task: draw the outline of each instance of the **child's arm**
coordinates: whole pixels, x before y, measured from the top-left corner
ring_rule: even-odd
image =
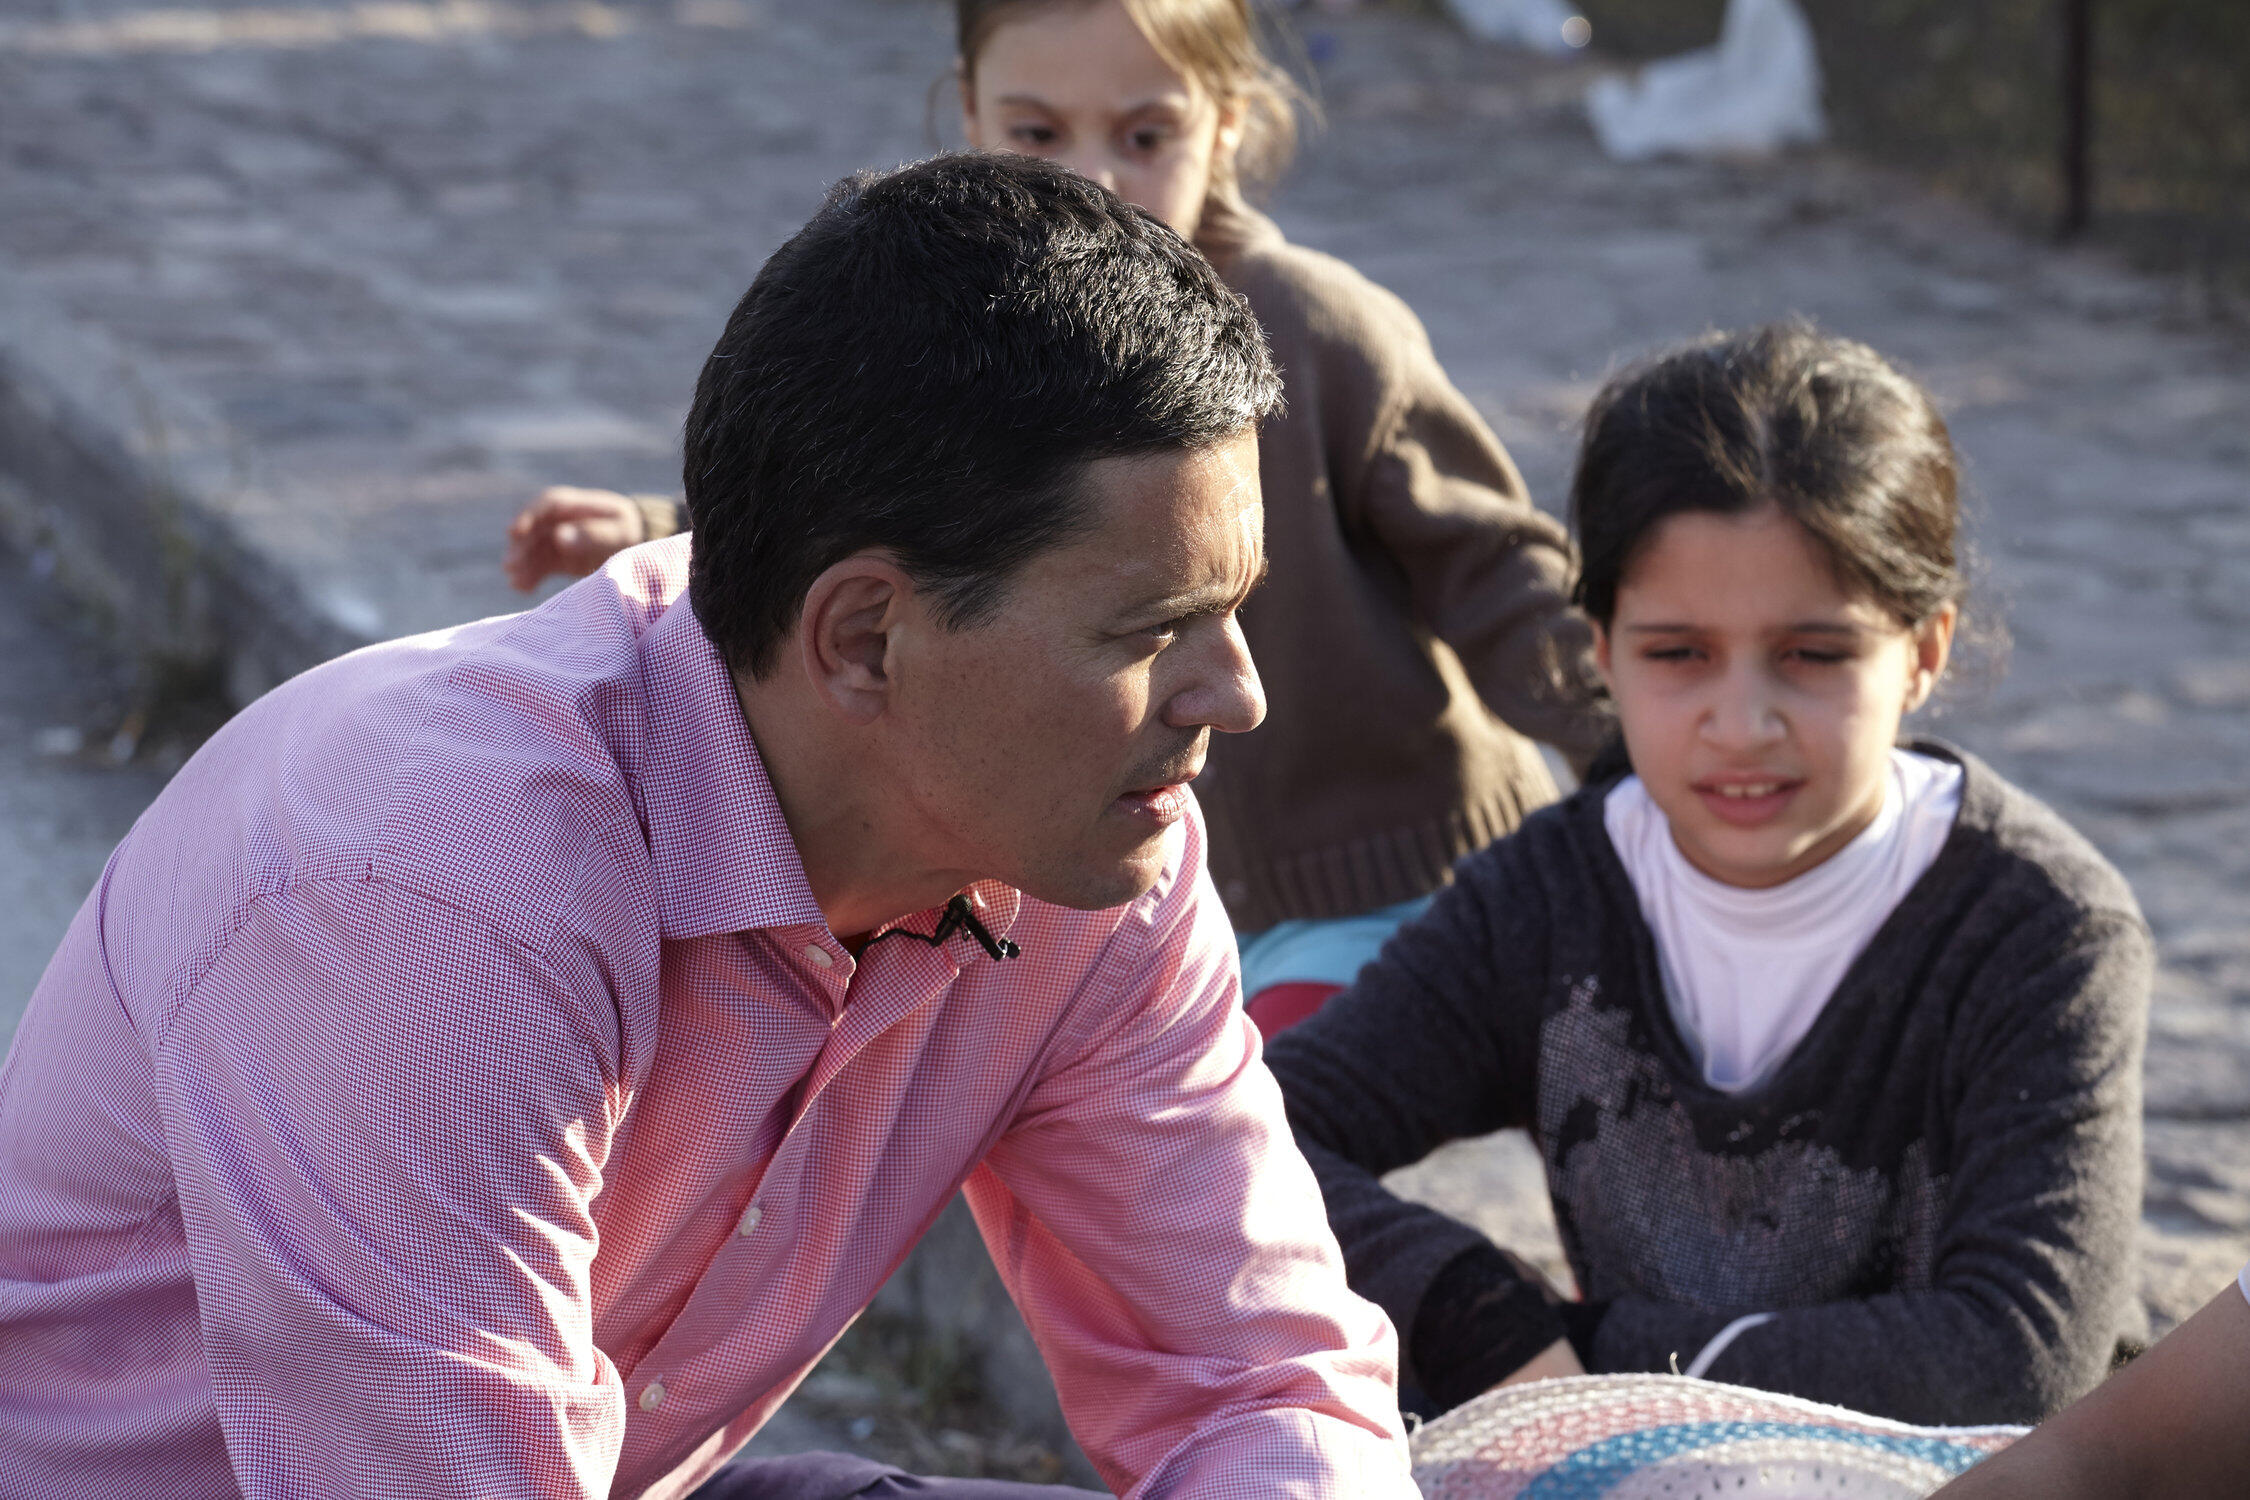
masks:
[[[1614,721],[1598,704],[1590,662],[1591,628],[1568,603],[1572,558],[1564,527],[1532,504],[1524,481],[1494,433],[1441,367],[1418,319],[1390,294],[1378,292],[1364,311],[1384,354],[1377,364],[1386,401],[1376,420],[1373,454],[1359,475],[1340,475],[1345,510],[1372,534],[1405,574],[1415,618],[1452,648],[1487,707],[1521,734],[1562,748],[1581,771],[1606,738]]]
[[[685,525],[678,504],[665,496],[636,495],[556,485],[545,490],[519,513],[509,528],[503,568],[515,588],[526,592],[554,573],[585,577],[624,548],[677,533]]]
[[[1522,846],[1544,828],[1515,835],[1464,861],[1428,912],[1399,931],[1350,988],[1273,1042],[1267,1058],[1281,1085],[1298,1144],[1313,1167],[1354,1288],[1391,1314],[1416,1379],[1443,1406],[1481,1392],[1545,1351],[1551,1363],[1569,1358],[1551,1348],[1565,1333],[1554,1294],[1537,1271],[1499,1249],[1472,1227],[1391,1193],[1379,1175],[1418,1160],[1446,1141],[1531,1123],[1540,990],[1547,979],[1547,903]]]
[[[2019,1442],[1939,1491],[1934,1500],[2106,1500],[2127,1496],[2163,1496],[2170,1500],[2228,1500],[2250,1491],[2250,1304],[2239,1287],[2230,1286],[2134,1364]]]
[[[1773,1320],[1743,1332],[1708,1367],[1709,1378],[1779,1391],[1910,1421],[1948,1423],[2033,1422],[2092,1386],[2106,1368],[2131,1299],[2141,1190],[2140,1069],[2152,956],[2145,928],[2128,912],[2083,914],[2058,908],[2044,921],[2022,921],[1986,953],[1976,973],[1952,979],[1969,997],[1947,1021],[1954,1037],[1940,1078],[1899,1078],[1900,1089],[1942,1088],[1955,1099],[1943,1182],[1946,1205],[1926,1286],[1806,1307],[1709,1311],[1631,1295],[1612,1302],[1590,1341],[1596,1368],[1613,1371],[1682,1369],[1736,1313],[1775,1311]]]

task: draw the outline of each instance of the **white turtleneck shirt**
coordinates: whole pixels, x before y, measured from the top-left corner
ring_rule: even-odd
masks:
[[[1637,776],[1628,776],[1611,791],[1604,805],[1605,828],[1635,890],[1642,915],[1654,934],[1669,1010],[1711,1086],[1740,1093],[1761,1083],[1812,1028],[1844,974],[1909,889],[1932,864],[1950,833],[1961,802],[1962,768],[1954,763],[1898,748],[1892,753],[1882,807],[1868,827],[1828,860],[1779,886],[1751,890],[1720,882],[1691,865],[1671,836],[1670,825]]]

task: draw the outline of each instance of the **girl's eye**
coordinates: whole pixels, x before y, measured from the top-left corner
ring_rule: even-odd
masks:
[[[1644,659],[1659,662],[1686,662],[1697,658],[1700,654],[1695,648],[1688,646],[1673,646],[1651,647],[1642,652]]]
[[[1051,126],[1032,124],[1012,126],[1009,133],[1012,140],[1027,147],[1041,148],[1053,145],[1057,134]]]
[[[1170,138],[1170,132],[1156,127],[1144,127],[1130,132],[1128,142],[1131,149],[1144,154],[1153,152],[1161,148]]]
[[[1840,664],[1850,659],[1850,653],[1831,649],[1799,648],[1787,654],[1794,660],[1816,666],[1826,666]]]

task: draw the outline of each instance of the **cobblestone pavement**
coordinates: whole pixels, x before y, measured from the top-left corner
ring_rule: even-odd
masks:
[[[669,487],[680,415],[702,354],[758,263],[840,173],[918,155],[947,54],[942,12],[921,0],[389,1],[141,9],[123,0],[6,0],[0,11],[0,292],[54,309],[145,388],[207,412],[228,458],[200,496],[345,634],[372,638],[514,607],[493,566],[504,519],[542,481]],[[2155,923],[2165,964],[2151,1056],[2147,1298],[2160,1328],[2202,1301],[2250,1252],[2250,341],[2170,286],[2016,236],[1889,176],[1823,153],[1772,164],[1609,164],[1595,150],[1572,104],[1597,62],[1529,59],[1401,15],[1321,21],[1308,38],[1330,120],[1275,205],[1293,235],[1350,259],[1419,309],[1456,380],[1485,407],[1546,504],[1561,496],[1574,418],[1618,359],[1699,329],[1801,312],[1901,357],[1941,394],[1969,463],[1987,577],[1977,605],[2015,636],[2005,675],[1970,673],[1934,724],[2063,808],[2128,872]],[[1417,1189],[1528,1244],[1549,1234],[1528,1152],[1507,1144],[1455,1148],[1410,1176]],[[124,400],[113,419],[160,455],[167,433]]]
[[[0,1051],[4,1048],[53,950],[113,848],[180,758],[181,746],[168,732],[150,737],[145,717],[135,712],[134,678],[39,577],[29,574],[23,559],[0,556]]]

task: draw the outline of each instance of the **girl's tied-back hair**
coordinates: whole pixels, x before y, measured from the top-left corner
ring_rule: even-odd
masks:
[[[1927,392],[1864,344],[1823,334],[1803,320],[1792,320],[1741,333],[1711,335],[1625,370],[1600,390],[1586,419],[1570,504],[1581,560],[1573,600],[1606,629],[1614,615],[1619,584],[1638,552],[1665,519],[1688,511],[1738,515],[1771,506],[1796,521],[1816,541],[1845,588],[1867,595],[1910,629],[1924,623],[1946,604],[1960,605],[1968,585],[1957,537],[1960,518],[1958,464],[1946,425]]]
[[[1297,110],[1312,108],[1306,93],[1261,45],[1258,22],[1248,0],[1118,0],[1152,47],[1167,64],[1218,102],[1235,101],[1242,110],[1242,139],[1227,177],[1213,183],[1216,191],[1231,193],[1270,186],[1285,171],[1294,155],[1298,137]],[[1087,6],[1104,0],[955,0],[957,43],[963,85],[973,87],[977,58],[995,31],[1013,17],[1053,5]]]

